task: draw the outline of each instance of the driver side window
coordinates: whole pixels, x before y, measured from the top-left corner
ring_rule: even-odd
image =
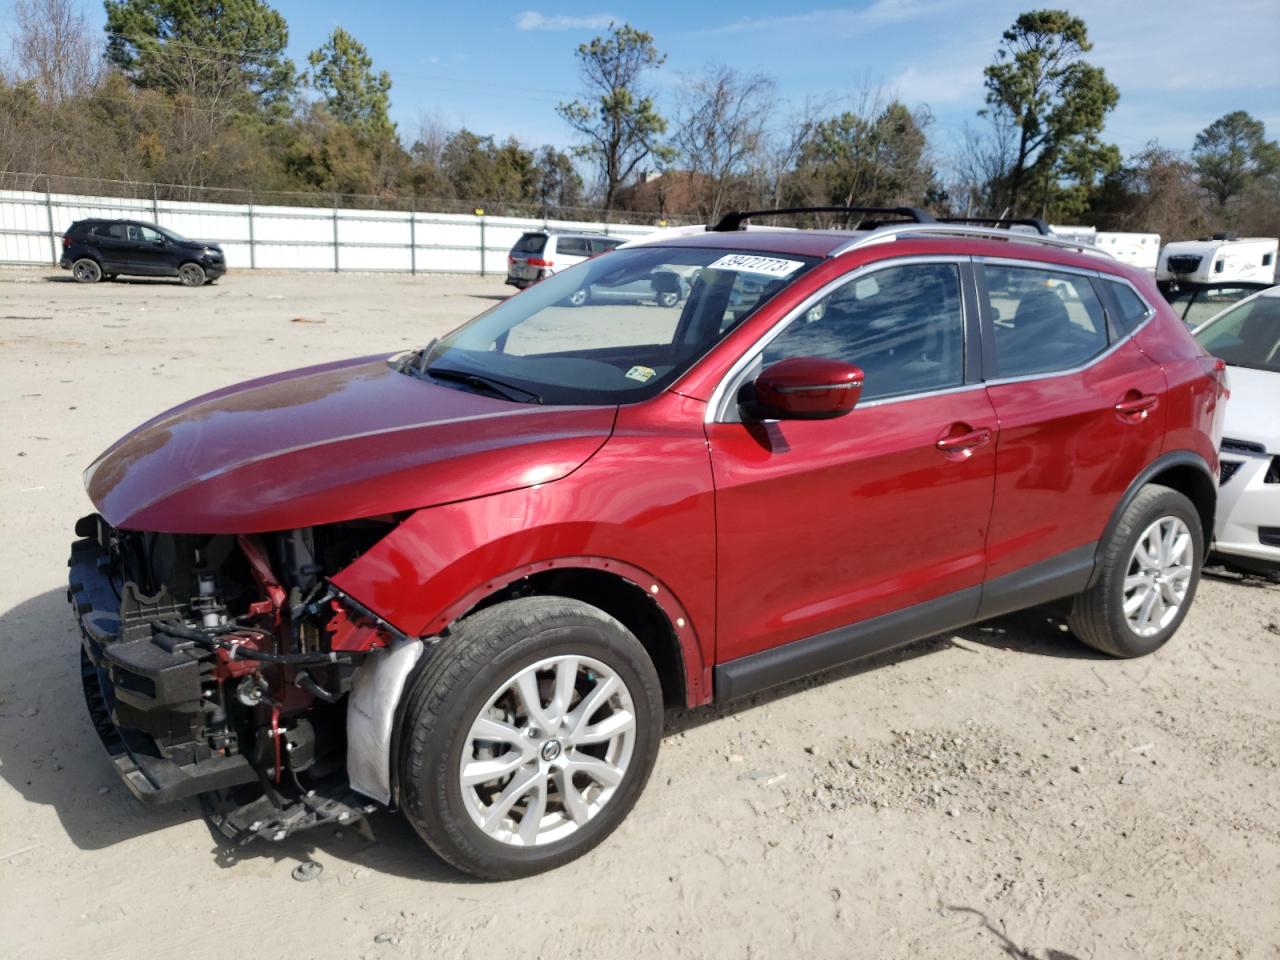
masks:
[[[796,318],[763,352],[763,366],[792,357],[817,357],[841,360],[862,368],[864,375],[863,400],[871,400],[961,386],[964,378],[964,323],[959,266],[951,263],[920,263],[890,267],[856,276]]]

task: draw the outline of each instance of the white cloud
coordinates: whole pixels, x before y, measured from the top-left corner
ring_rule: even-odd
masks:
[[[606,29],[611,23],[618,22],[618,18],[610,14],[594,14],[583,16],[553,15],[530,10],[515,15],[514,21],[517,29],[523,31],[559,31],[583,29]]]
[[[933,16],[947,9],[964,5],[967,0],[876,0],[867,7],[859,10],[839,9],[824,9],[762,17],[743,17],[703,32],[716,33],[738,33],[752,31],[772,31],[791,26],[819,26],[825,31],[835,31],[845,35],[863,32],[883,24],[901,23]]]

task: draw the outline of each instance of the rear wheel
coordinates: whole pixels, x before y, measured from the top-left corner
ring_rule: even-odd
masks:
[[[585,305],[589,299],[589,292],[584,288],[575,291],[565,300],[570,306],[577,307]]]
[[[103,273],[99,264],[90,258],[83,258],[74,262],[72,266],[72,275],[77,282],[86,283],[96,283],[102,279]]]
[[[1068,623],[1078,638],[1094,648],[1118,657],[1134,657],[1151,653],[1166,643],[1184,620],[1198,587],[1205,544],[1199,514],[1189,499],[1178,491],[1154,483],[1143,488],[1128,506],[1103,549],[1097,583],[1075,598]]]
[[[679,303],[680,295],[677,290],[659,292],[658,298],[658,302],[661,307],[668,308],[674,307]]]
[[[200,265],[193,263],[185,263],[179,269],[179,278],[182,284],[191,287],[198,287],[203,285],[206,281],[206,275],[204,270]]]
[[[634,805],[651,771],[661,734],[662,696],[655,668],[640,642],[618,621],[584,602],[552,597],[532,597],[496,604],[462,621],[427,655],[405,699],[397,762],[400,804],[413,826],[442,858],[470,874],[490,879],[510,879],[551,869],[583,855],[612,832]]]

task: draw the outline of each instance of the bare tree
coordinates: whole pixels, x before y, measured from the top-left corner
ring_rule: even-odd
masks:
[[[12,42],[12,73],[16,79],[33,83],[41,102],[57,104],[92,91],[103,76],[101,45],[72,0],[16,0],[13,13],[17,26]]]
[[[1003,216],[1007,211],[1000,206],[1006,183],[1016,159],[1017,149],[1017,126],[997,118],[981,128],[966,124],[960,136],[960,142],[951,163],[954,178],[950,189],[956,213],[965,216]]]
[[[793,110],[787,121],[765,146],[765,160],[769,187],[770,203],[774,209],[783,206],[783,197],[796,192],[792,182],[800,176],[796,166],[803,151],[824,115],[832,107],[830,98],[807,97],[801,105]]]
[[[677,162],[690,180],[690,192],[699,216],[709,222],[715,220],[724,208],[726,199],[732,192],[751,194],[750,176],[757,170],[765,142],[765,127],[774,104],[775,80],[763,74],[744,75],[728,65],[710,65],[702,73],[687,79],[677,96],[677,127],[672,143],[677,152]]]

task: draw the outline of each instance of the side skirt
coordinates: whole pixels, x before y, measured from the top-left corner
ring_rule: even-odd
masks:
[[[715,700],[722,701],[737,699],[777,685],[783,684],[991,617],[1071,596],[1085,590],[1092,575],[1097,544],[1091,543],[991,581],[904,609],[746,656],[715,666]]]

